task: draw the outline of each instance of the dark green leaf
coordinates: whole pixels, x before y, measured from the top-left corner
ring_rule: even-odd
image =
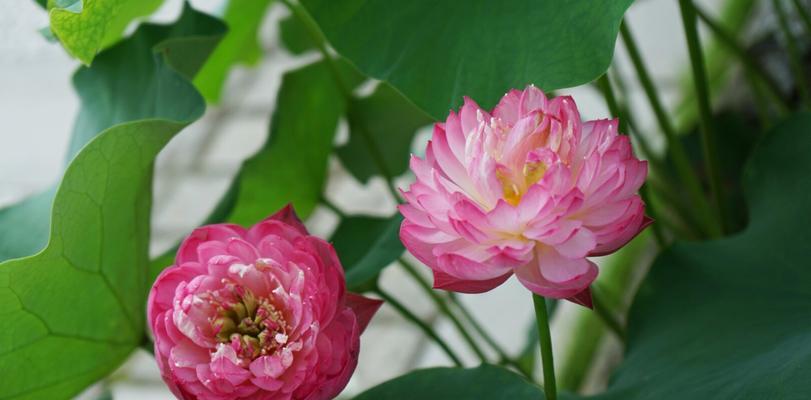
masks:
[[[152,52],[153,45],[163,40],[156,32],[170,33],[174,30],[146,25],[128,41],[101,55],[93,67],[79,73],[77,82],[96,83],[99,96],[105,94],[106,73],[119,72],[118,65],[131,65],[133,74],[121,76],[122,80],[140,77],[138,70],[145,60],[151,60],[152,75],[140,84],[147,86],[169,85],[172,90],[155,92],[140,101],[150,102],[162,95],[152,114],[122,123],[114,122],[86,144],[72,160],[55,195],[47,247],[35,255],[0,263],[0,313],[4,322],[0,331],[0,369],[3,383],[0,387],[0,398],[52,399],[70,398],[117,367],[143,339],[148,257],[152,166],[157,153],[181,129],[203,113],[204,101],[191,84],[166,65],[165,58]],[[187,9],[177,27],[186,23],[201,28],[211,18]],[[127,97],[124,91],[117,96],[96,98],[96,103],[111,102]],[[25,231],[26,225],[8,226],[2,228]],[[99,104],[83,104],[84,109],[103,106]],[[197,31],[197,35],[211,35],[217,32]]]
[[[660,255],[634,304],[630,318],[628,351],[609,391],[600,399],[805,399],[811,391],[811,269],[807,266],[811,255],[809,231],[811,216],[807,209],[811,201],[811,135],[811,113],[794,117],[775,128],[757,148],[746,169],[744,186],[750,212],[749,226],[740,234],[721,240],[699,243],[678,243]]]
[[[428,400],[470,399],[505,400],[544,400],[545,396],[539,387],[528,382],[520,376],[506,369],[491,365],[484,364],[478,367],[469,369],[457,368],[434,368],[419,370],[386,382],[367,391],[357,396],[353,400],[409,400],[413,399]],[[568,398],[562,395],[562,399]]]
[[[339,148],[337,153],[344,165],[356,178],[365,183],[373,175],[383,175],[375,160],[370,154],[370,145],[380,150],[381,161],[390,176],[399,176],[407,170],[411,145],[415,132],[420,128],[433,122],[425,113],[387,84],[381,84],[371,96],[350,102],[348,119],[350,130],[350,138],[347,144]]]
[[[178,23],[170,26],[144,25],[133,38],[111,48],[100,55],[92,68],[82,67],[73,76],[73,83],[81,101],[81,108],[75,124],[69,147],[67,161],[71,160],[89,141],[105,130],[119,124],[151,118],[161,118],[180,121],[191,121],[199,117],[201,111],[197,93],[188,91],[185,76],[193,75],[199,68],[206,55],[209,54],[224,31],[222,24],[215,19],[186,10]],[[45,246],[48,236],[49,218],[55,187],[15,205],[0,210],[0,261],[33,254]]]
[[[713,120],[719,143],[723,143],[723,151],[718,153],[721,178],[727,204],[726,209],[728,213],[726,220],[731,222],[730,230],[738,231],[746,226],[747,212],[741,182],[744,166],[761,133],[754,122],[746,120],[744,115],[729,113],[722,113],[715,116]],[[680,138],[691,160],[695,166],[705,184],[709,185],[704,162],[701,141],[701,136],[697,130]]]
[[[494,2],[482,0],[460,2],[424,0],[401,1],[394,6],[389,0],[302,0],[337,51],[356,65],[364,74],[390,83],[435,118],[444,119],[449,109],[458,107],[464,95],[470,96],[486,108],[492,107],[509,88],[522,88],[532,83],[546,90],[575,86],[595,79],[606,70],[612,58],[619,24],[631,0],[542,0],[533,2],[514,0]]]
[[[318,203],[326,178],[328,156],[331,154],[338,121],[345,111],[345,99],[337,86],[330,70],[324,62],[319,62],[288,73],[284,76],[271,122],[269,139],[262,149],[244,163],[227,194],[205,223],[215,223],[228,221],[244,225],[252,225],[289,203],[294,205],[299,216],[306,219]],[[153,278],[174,261],[174,250],[170,250],[153,261],[150,266],[150,274]],[[346,78],[354,87],[363,79],[347,65],[341,63],[341,70]]]
[[[318,203],[326,177],[328,157],[331,153],[338,120],[345,111],[346,103],[330,70],[324,62],[319,62],[285,74],[279,94],[276,109],[271,120],[269,139],[260,151],[245,162],[239,174],[238,196],[233,210],[228,220],[237,224],[251,225],[291,202],[300,216],[305,219]]]
[[[389,218],[380,218],[365,216],[351,216],[342,220],[331,238],[346,273],[347,289],[354,291],[368,287],[369,283],[374,283],[382,270],[400,257],[405,249],[399,239],[399,228],[403,218],[399,213]]]
[[[274,0],[230,0],[223,18],[229,27],[229,31],[209,59],[194,81],[196,85],[207,101],[214,103],[219,102],[223,85],[230,70],[235,64],[245,64],[252,65],[259,61],[262,52],[258,40],[258,31],[268,8]]]
[[[303,25],[300,20],[293,15],[291,15],[279,22],[280,39],[284,46],[292,53],[298,55],[315,48],[312,38]]]

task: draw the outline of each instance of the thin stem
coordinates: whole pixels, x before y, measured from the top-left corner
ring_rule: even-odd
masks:
[[[620,134],[628,134],[627,114],[621,112],[609,78],[607,74],[603,74],[598,80],[598,85],[602,92],[608,106],[610,113],[619,119],[619,130]],[[648,214],[655,220],[658,219],[652,206],[649,201],[648,186],[643,186],[640,190],[640,194],[647,207]],[[653,229],[657,243],[660,248],[664,248],[664,235],[659,224],[654,223]]]
[[[352,92],[350,88],[346,83],[337,65],[331,55],[327,47],[327,41],[323,33],[318,25],[306,9],[296,0],[282,0],[283,2],[291,12],[303,25],[327,64],[334,76],[337,86],[347,100],[352,97]]]
[[[698,35],[696,15],[693,0],[679,0],[681,12],[692,68],[699,113],[699,126],[702,136],[702,145],[704,162],[710,188],[711,196],[714,201],[714,207],[721,225],[722,233],[727,228],[724,196],[717,153],[716,138],[712,116],[709,90],[700,39]]]
[[[445,299],[439,296],[437,292],[432,289],[430,284],[422,277],[413,265],[401,257],[398,261],[402,265],[405,270],[431,298],[443,314],[450,319],[452,323],[463,338],[470,348],[479,358],[483,363],[487,363],[488,361],[484,353],[476,342],[467,331],[456,315],[452,313]]]
[[[398,193],[397,189],[393,182],[393,176],[386,165],[385,159],[379,149],[379,147],[374,137],[368,129],[363,121],[356,120],[354,124],[355,128],[354,132],[359,132],[362,139],[366,145],[369,153],[378,170],[384,178],[387,189],[395,202],[402,202],[401,198]],[[349,118],[353,118],[352,114],[352,110],[350,110]]]
[[[769,91],[764,89],[762,81],[749,70],[744,70],[744,76],[749,83],[752,90],[753,97],[755,104],[755,109],[764,131],[768,130],[767,128],[772,127],[772,119],[769,112],[771,104],[777,104],[768,100],[769,94],[768,96]],[[784,114],[785,112],[781,110],[779,114]]]
[[[502,363],[510,365],[514,367],[530,380],[532,380],[531,371],[527,370],[523,365],[508,355],[506,351],[496,342],[466,307],[454,296],[449,296],[450,300],[458,309],[466,320],[474,329],[488,344],[499,356]]]
[[[811,16],[807,11],[805,6],[798,0],[793,0],[793,4],[797,12],[800,16],[806,30],[806,34],[811,35]]]
[[[659,249],[663,249],[666,245],[667,242],[661,226],[665,221],[660,220],[655,207],[651,200],[650,192],[651,188],[647,184],[643,184],[639,191],[642,200],[648,213],[654,221],[652,224],[652,228],[655,241]]]
[[[549,326],[549,319],[544,298],[536,294],[532,294],[538,328],[544,380],[543,385],[547,400],[556,400],[557,396],[556,384],[554,368],[554,362],[552,350],[551,334]]]
[[[789,63],[795,76],[796,85],[805,108],[811,109],[811,95],[809,91],[808,85],[802,65],[799,48],[796,39],[792,33],[789,24],[787,15],[782,3],[780,0],[772,0],[773,7],[778,17],[779,24],[785,38],[789,59]]]
[[[624,342],[626,338],[626,333],[622,323],[618,320],[614,314],[605,303],[603,296],[603,292],[595,285],[592,289],[592,293],[593,309],[598,316],[606,326],[610,330],[622,341]]]
[[[340,219],[344,219],[348,217],[346,213],[344,212],[333,203],[324,196],[322,196],[321,199],[321,203],[330,210],[337,215]]]
[[[440,336],[428,325],[402,304],[381,288],[377,288],[373,291],[380,296],[387,304],[391,305],[394,309],[400,313],[403,318],[413,323],[418,327],[443,350],[456,366],[462,367],[463,365],[460,359]]]
[[[627,120],[624,115],[620,115],[620,109],[609,78],[606,72],[598,79],[597,84],[603,95],[610,113],[618,118],[619,122],[619,133],[627,135],[629,132]]]
[[[721,232],[717,216],[713,214],[701,188],[701,184],[691,166],[685,150],[682,144],[676,136],[675,129],[667,116],[645,65],[643,61],[627,22],[623,22],[620,27],[621,36],[637,74],[639,80],[649,101],[660,128],[665,136],[668,145],[668,149],[680,179],[685,186],[695,209],[700,215],[699,220],[706,224],[705,229],[710,237],[719,237]]]
[[[309,35],[322,55],[326,63],[333,75],[337,86],[347,102],[349,109],[349,118],[353,117],[352,113],[353,101],[355,98],[350,87],[345,81],[339,67],[330,53],[327,47],[327,41],[322,31],[306,9],[297,0],[283,0],[284,4],[288,7],[294,16],[301,21]],[[355,120],[356,132],[360,134],[362,141],[366,144],[373,161],[378,169],[385,179],[386,183],[387,189],[392,196],[396,203],[401,201],[397,190],[393,183],[393,177],[386,166],[385,160],[368,128],[360,121]]]
[[[781,113],[786,113],[789,107],[782,95],[780,88],[777,82],[766,70],[756,58],[751,55],[743,45],[739,43],[735,36],[729,32],[716,21],[712,17],[699,7],[695,6],[694,9],[696,14],[715,36],[734,54],[735,54],[742,63],[747,72],[755,76],[765,84],[766,92],[771,100],[775,103]]]

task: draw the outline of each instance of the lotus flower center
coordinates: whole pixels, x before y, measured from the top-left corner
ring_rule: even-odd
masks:
[[[542,178],[547,169],[546,165],[539,161],[534,162],[526,162],[523,166],[519,174],[512,171],[508,172],[502,169],[496,170],[496,176],[502,186],[503,196],[504,200],[516,207],[520,202],[522,197],[530,187]]]
[[[222,302],[218,305],[218,317],[212,322],[217,342],[230,344],[238,356],[243,359],[252,360],[260,356],[273,354],[288,342],[288,326],[282,313],[267,298],[257,297],[249,290],[239,286],[229,285],[232,292],[230,301]]]

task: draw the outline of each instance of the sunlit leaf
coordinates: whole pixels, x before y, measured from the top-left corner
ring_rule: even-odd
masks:
[[[112,44],[119,39],[130,22],[136,18],[149,15],[160,6],[163,0],[47,0],[47,6],[49,11],[50,29],[54,36],[58,38],[67,52],[87,65],[91,63],[98,52],[103,48]]]
[[[163,118],[188,121],[196,119],[200,109],[193,95],[178,90],[186,85],[184,77],[194,75],[225,29],[216,19],[203,17],[196,13],[187,12],[179,23],[169,26],[147,25],[140,28],[138,36],[117,45],[100,55],[94,66],[81,68],[74,74],[73,82],[81,101],[81,107],[73,129],[67,157],[68,162],[92,139],[105,130],[116,125],[148,118]],[[54,187],[18,204],[0,210],[0,261],[33,254],[45,246],[49,233],[48,228],[52,201],[56,188]],[[157,58],[164,58],[159,64]],[[181,101],[177,95],[184,95]]]
[[[205,15],[187,9],[181,20],[171,27],[145,26],[131,39],[102,54],[93,67],[77,73],[77,86],[89,91],[94,89],[83,85],[93,83],[102,95],[110,72],[121,73],[120,66],[130,65],[132,74],[123,74],[120,78],[149,77],[140,83],[155,90],[141,102],[155,102],[151,112],[130,110],[131,120],[108,119],[109,126],[83,146],[69,164],[53,201],[48,244],[42,251],[32,256],[0,263],[0,313],[4,322],[0,331],[0,369],[3,383],[0,387],[0,398],[52,399],[70,398],[117,367],[144,338],[144,310],[147,280],[152,167],[158,152],[182,128],[202,114],[205,102],[191,84],[167,65],[164,53],[154,54],[153,47],[169,38],[179,46],[183,37],[174,34],[215,35],[222,32],[222,27]],[[145,68],[150,62],[152,73],[140,76],[138,68]],[[97,104],[83,104],[83,111],[96,107],[107,107]],[[121,93],[108,101],[114,102],[128,97]]]

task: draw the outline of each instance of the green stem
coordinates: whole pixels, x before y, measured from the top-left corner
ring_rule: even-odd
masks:
[[[722,234],[728,226],[725,222],[727,215],[725,211],[725,204],[717,152],[716,139],[710,103],[710,96],[700,39],[698,35],[696,14],[694,5],[692,0],[679,0],[681,12],[692,68],[699,113],[699,125],[702,136],[702,145],[704,162],[710,188],[711,196],[714,201],[714,207],[721,225]]]
[[[474,329],[488,344],[499,355],[501,363],[508,364],[514,367],[526,377],[531,380],[533,379],[531,371],[527,370],[523,365],[508,355],[506,351],[496,342],[466,307],[454,296],[449,296],[450,300],[462,314],[467,321]]]
[[[348,217],[346,213],[339,209],[336,205],[326,198],[327,197],[322,196],[321,201],[322,204],[329,209],[334,213],[341,219],[345,219]]]
[[[449,318],[452,323],[463,338],[470,348],[479,358],[484,363],[488,362],[486,356],[477,343],[467,331],[456,315],[452,313],[445,299],[441,297],[437,292],[433,290],[428,282],[422,277],[414,266],[401,257],[398,261],[409,275],[414,279],[423,290],[434,302],[442,313]]]
[[[755,103],[755,110],[761,123],[762,131],[768,131],[772,124],[772,119],[769,111],[772,104],[779,104],[769,100],[769,91],[764,89],[762,81],[749,70],[745,70],[744,73],[745,77],[753,91],[753,100]],[[784,115],[785,111],[781,110],[779,114]]]
[[[805,6],[798,0],[793,0],[793,4],[797,12],[800,16],[805,28],[806,34],[811,36],[811,16],[807,11]]]
[[[544,298],[536,294],[532,294],[538,328],[540,347],[544,380],[543,385],[547,400],[556,400],[557,394],[552,348],[551,335],[549,324],[549,318]]]
[[[729,32],[716,21],[712,17],[699,7],[694,7],[695,13],[716,37],[730,50],[735,54],[742,63],[747,72],[755,76],[763,82],[767,94],[782,114],[786,113],[789,107],[782,95],[780,88],[777,82],[766,70],[756,58],[751,55],[743,45],[739,43],[735,36]],[[758,90],[758,86],[753,89]]]
[[[789,59],[789,63],[795,76],[796,85],[805,108],[811,109],[811,97],[805,75],[802,65],[799,48],[796,39],[792,33],[789,24],[787,15],[782,3],[780,0],[771,0],[774,10],[778,17],[779,24],[785,38]]]
[[[626,338],[626,333],[622,323],[617,319],[615,315],[605,303],[602,292],[597,285],[593,285],[592,290],[593,309],[598,316],[606,326],[610,330],[624,343]]]
[[[665,247],[667,242],[663,231],[662,226],[665,222],[659,218],[656,208],[651,200],[650,186],[643,184],[639,191],[641,198],[645,205],[647,212],[654,221],[652,225],[652,228],[656,244],[661,250]]]
[[[327,41],[321,30],[309,13],[298,1],[292,0],[283,0],[284,4],[288,7],[293,15],[302,23],[321,54],[333,75],[337,86],[343,95],[349,107],[349,118],[352,118],[352,111],[354,96],[349,86],[345,81],[340,69],[327,48]],[[389,171],[385,164],[385,159],[379,150],[377,144],[365,125],[361,121],[357,121],[355,132],[360,133],[362,141],[366,144],[374,163],[385,179],[387,189],[392,196],[395,202],[400,202],[400,197],[396,188],[393,184],[393,177]]]
[[[306,9],[296,0],[282,0],[283,2],[291,12],[303,25],[319,51],[322,55],[326,63],[333,74],[337,85],[344,97],[348,99],[352,97],[352,91],[346,83],[337,65],[331,55],[327,47],[327,41],[322,31]]]
[[[380,296],[383,300],[401,314],[402,317],[413,323],[418,327],[443,350],[456,366],[462,367],[463,365],[460,359],[443,339],[435,332],[433,328],[419,318],[402,304],[381,288],[377,288],[373,291]]]
[[[642,60],[641,54],[636,44],[627,22],[623,22],[620,27],[621,36],[637,74],[639,80],[649,101],[660,128],[665,136],[669,152],[681,181],[685,186],[693,204],[700,216],[699,221],[705,224],[704,228],[707,234],[712,237],[719,237],[721,232],[720,226],[715,214],[711,210],[709,204],[703,194],[700,182],[692,168],[686,152],[682,144],[676,136],[675,129],[667,116],[653,84],[652,80]]]
[[[598,85],[602,92],[608,106],[610,113],[619,119],[619,130],[620,134],[628,134],[627,114],[622,113],[613,90],[610,80],[607,74],[603,74],[598,80]],[[640,190],[640,194],[647,207],[647,212],[654,220],[658,219],[652,206],[649,201],[648,186],[643,186]],[[660,248],[664,247],[664,235],[659,224],[654,224],[653,228],[656,240]],[[639,142],[644,140],[637,135],[633,137]]]

